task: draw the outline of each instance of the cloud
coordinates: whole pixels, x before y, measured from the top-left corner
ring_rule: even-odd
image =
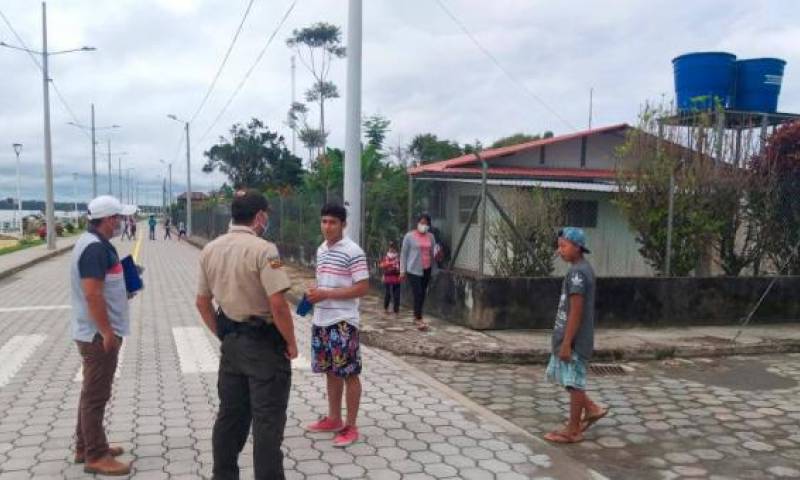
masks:
[[[783,111],[800,111],[800,92],[797,88],[800,62],[800,12],[791,0],[769,2],[700,0],[690,3],[624,0],[553,2],[541,0],[441,0],[512,76],[573,126],[583,128],[588,122],[588,91],[594,89],[594,125],[635,121],[641,103],[673,95],[671,58],[685,52],[699,50],[729,50],[742,57],[777,56],[788,60],[780,106]],[[137,179],[151,201],[160,201],[160,186],[167,169],[158,160],[173,162],[173,191],[183,191],[186,173],[181,126],[165,117],[171,112],[187,119],[196,110],[236,29],[248,0],[78,0],[48,3],[49,38],[51,49],[67,49],[86,44],[98,47],[98,51],[52,57],[52,76],[80,122],[88,124],[90,103],[96,104],[98,125],[122,124],[112,137],[112,150],[130,152],[123,159],[123,168],[135,167]],[[364,1],[363,114],[382,113],[392,121],[389,143],[407,142],[417,133],[429,132],[461,142],[490,141],[513,132],[570,131],[569,127],[513,82],[487,58],[433,0],[379,1]],[[274,29],[291,0],[256,1],[239,40],[212,96],[192,127],[192,181],[196,189],[217,188],[225,178],[202,173],[203,153],[234,123],[259,117],[289,137],[283,122],[290,100],[289,51],[284,42],[292,30],[321,20],[340,25],[346,34],[346,1],[301,0],[244,88],[206,138],[201,139]],[[0,197],[15,195],[15,160],[10,143],[23,142],[23,197],[43,197],[42,77],[26,55],[3,48],[0,52],[0,71],[4,72],[0,100]],[[79,193],[85,201],[90,194],[90,142],[84,133],[66,123],[73,120],[52,93],[51,100],[56,198],[72,200],[72,172],[79,172]],[[9,2],[1,8],[33,49],[41,44],[41,12],[38,2]],[[342,97],[326,104],[331,145],[343,146],[344,131],[346,59],[334,63],[330,79],[338,84]],[[101,192],[107,186],[106,132],[101,133],[98,152]],[[298,98],[311,84],[311,76],[298,64]],[[0,23],[0,40],[17,43],[7,28]]]

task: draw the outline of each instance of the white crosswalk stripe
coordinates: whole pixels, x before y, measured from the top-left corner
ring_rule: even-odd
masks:
[[[42,305],[38,306],[32,306],[12,307],[8,307],[0,308],[0,313],[15,313],[19,312],[40,311],[65,310],[71,309],[71,305]]]
[[[177,350],[182,373],[211,373],[217,371],[219,360],[216,348],[212,345],[202,327],[173,327],[173,337]]]
[[[5,386],[14,376],[32,354],[44,341],[46,337],[45,335],[19,335],[13,337],[0,348],[0,387]]]

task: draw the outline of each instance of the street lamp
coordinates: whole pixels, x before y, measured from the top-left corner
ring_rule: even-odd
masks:
[[[22,216],[21,184],[20,169],[20,155],[24,144],[18,143],[14,143],[12,146],[16,156],[17,196],[17,207],[18,213],[15,217],[15,221],[19,221],[20,238],[22,239],[24,236]]]
[[[97,198],[97,182],[96,159],[96,147],[97,143],[95,139],[95,132],[98,130],[108,130],[121,128],[120,125],[114,124],[109,126],[99,127],[95,127],[95,110],[93,102],[91,105],[91,126],[85,126],[75,122],[66,122],[70,125],[74,126],[83,130],[91,132],[92,154],[92,198]],[[109,140],[109,147],[110,145],[110,138]]]
[[[77,172],[73,172],[73,195],[74,205],[75,219],[77,223],[78,215],[78,203],[77,188],[78,174]]]
[[[10,45],[4,42],[0,42],[0,46],[42,56],[42,73],[44,120],[44,146],[46,190],[46,204],[47,250],[56,250],[56,231],[55,226],[54,203],[53,173],[50,119],[49,84],[50,80],[49,75],[48,60],[50,56],[80,51],[85,52],[97,50],[93,47],[84,46],[79,48],[52,52],[48,52],[47,45],[47,28],[46,3],[42,1],[42,51],[37,51],[22,47]]]
[[[190,122],[179,119],[175,114],[168,114],[167,117],[173,120],[184,124],[186,137],[186,150],[187,172],[187,183],[186,206],[186,230],[189,237],[192,235],[192,201],[191,172],[190,145]]]

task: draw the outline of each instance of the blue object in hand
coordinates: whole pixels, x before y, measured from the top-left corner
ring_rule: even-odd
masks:
[[[313,310],[313,304],[308,300],[305,294],[302,299],[298,304],[296,310],[296,314],[300,316],[305,316]]]
[[[132,257],[129,255],[124,258],[121,261],[127,293],[135,293],[143,288],[143,282],[140,275],[139,270]]]

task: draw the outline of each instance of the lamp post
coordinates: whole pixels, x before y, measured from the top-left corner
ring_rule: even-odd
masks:
[[[47,26],[46,3],[42,1],[42,51],[36,51],[23,47],[10,45],[0,41],[0,46],[22,51],[32,54],[41,55],[42,61],[43,109],[45,174],[46,194],[47,250],[56,250],[56,234],[55,223],[52,154],[50,116],[49,87],[50,83],[48,61],[50,56],[80,51],[94,51],[96,48],[86,46],[79,48],[52,52],[48,52],[47,43]]]
[[[17,193],[17,215],[15,215],[15,222],[19,221],[20,238],[24,237],[22,217],[21,183],[20,168],[20,156],[23,145],[20,143],[15,143],[12,145],[16,156],[16,171],[17,183],[16,187]]]
[[[91,132],[92,156],[92,198],[96,198],[98,193],[97,188],[97,177],[96,154],[96,147],[97,143],[95,139],[97,130],[108,130],[121,128],[121,126],[116,124],[110,125],[110,126],[96,127],[95,122],[95,110],[93,102],[91,105],[91,125],[87,126],[71,121],[66,123],[82,130]],[[110,150],[110,137],[108,140],[109,148]],[[109,195],[110,193],[110,185],[109,187]]]
[[[73,190],[74,210],[77,222],[78,214],[78,207],[77,188],[78,174],[77,172],[73,172]]]
[[[173,114],[170,114],[166,116],[173,120],[184,124],[185,128],[186,142],[187,179],[186,210],[186,231],[189,238],[192,234],[192,201],[191,172],[190,143],[190,122],[182,120]]]

